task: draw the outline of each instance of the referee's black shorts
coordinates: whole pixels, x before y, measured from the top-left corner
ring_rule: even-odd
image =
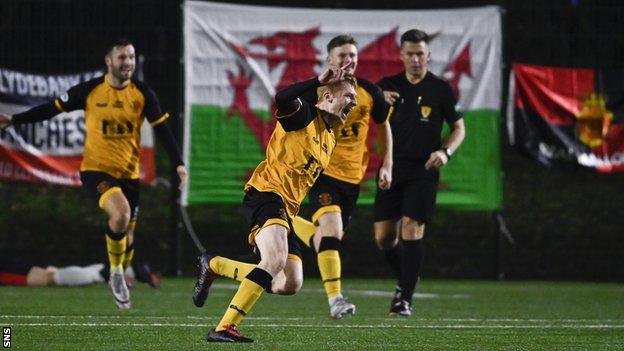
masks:
[[[393,168],[393,177],[390,189],[384,190],[377,188],[374,207],[374,213],[375,221],[397,220],[405,216],[423,223],[431,223],[436,206],[436,201],[439,179],[439,171],[429,171],[424,168],[424,163],[412,164],[402,164],[396,161]]]

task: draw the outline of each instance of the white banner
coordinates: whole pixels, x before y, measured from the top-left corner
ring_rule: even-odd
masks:
[[[79,110],[68,113],[61,113],[50,120],[10,127],[0,132],[0,179],[79,186],[79,168],[82,157],[85,135],[84,110]],[[22,112],[32,107],[53,100],[73,86],[104,74],[102,70],[63,75],[49,75],[33,74],[0,68],[0,111],[11,115]],[[144,182],[152,183],[155,178],[154,149],[153,132],[146,121],[141,128],[141,177]]]
[[[433,36],[429,46],[432,54],[430,66],[432,72],[443,77],[458,88],[460,106],[465,110],[488,108],[497,110],[500,106],[501,76],[501,28],[499,7],[444,10],[413,10],[390,11],[280,8],[274,7],[233,5],[207,2],[186,1],[184,5],[185,62],[186,102],[192,104],[229,105],[234,96],[230,75],[240,77],[245,74],[252,81],[247,91],[250,107],[266,109],[275,87],[292,76],[307,73],[311,76],[320,72],[326,56],[325,44],[333,37],[340,34],[351,34],[359,42],[360,60],[358,75],[380,78],[383,72],[400,70],[398,39],[407,29],[418,28]],[[367,67],[367,62],[379,59],[399,67]]]

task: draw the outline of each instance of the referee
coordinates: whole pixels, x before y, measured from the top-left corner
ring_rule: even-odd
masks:
[[[439,171],[451,158],[465,137],[465,129],[462,117],[455,109],[456,101],[451,88],[445,81],[428,71],[428,63],[431,57],[428,45],[429,36],[421,30],[412,29],[402,34],[400,55],[405,71],[397,75],[383,78],[379,83],[387,102],[393,106],[390,122],[393,138],[393,182],[388,190],[377,188],[375,203],[375,239],[385,258],[397,273],[398,282],[390,309],[390,315],[411,316],[412,297],[419,277],[424,256],[423,239],[426,224],[431,222],[435,207],[439,178]],[[449,125],[451,132],[446,140],[441,140],[443,121]]]

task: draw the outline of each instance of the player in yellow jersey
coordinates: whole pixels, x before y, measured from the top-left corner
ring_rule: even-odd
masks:
[[[0,113],[0,128],[46,120],[60,113],[83,109],[85,113],[85,124],[86,132],[83,158],[80,169],[83,188],[94,197],[98,204],[108,215],[108,222],[105,231],[105,235],[110,268],[110,284],[116,305],[121,309],[131,308],[130,294],[123,277],[124,269],[130,265],[133,254],[133,236],[137,218],[139,198],[139,165],[140,131],[144,118],[148,120],[163,143],[180,178],[180,188],[184,187],[188,176],[174,138],[166,122],[170,114],[162,112],[156,95],[148,85],[132,78],[136,64],[135,48],[131,42],[125,39],[118,39],[109,46],[105,56],[107,75],[74,86],[52,102],[37,106],[12,116]]]
[[[239,287],[220,322],[208,333],[207,342],[250,342],[254,341],[241,335],[236,328],[264,291],[285,295],[296,294],[302,285],[303,275],[300,249],[292,231],[291,219],[297,215],[301,202],[322,171],[328,164],[335,146],[335,137],[331,127],[344,123],[347,115],[356,103],[353,79],[343,79],[348,66],[334,67],[325,71],[318,77],[288,86],[275,95],[277,124],[266,149],[266,159],[259,164],[245,187],[243,206],[246,218],[250,226],[248,240],[260,255],[260,262],[256,265],[235,261],[205,253],[200,258],[200,274],[194,290],[193,300],[198,307],[203,305],[208,293],[208,289],[214,280],[219,275],[241,280]],[[314,106],[301,97],[308,91],[319,89],[319,98]]]
[[[305,244],[313,248],[317,253],[317,262],[328,300],[331,318],[340,319],[347,315],[355,314],[356,307],[343,297],[341,289],[341,272],[340,245],[344,232],[354,211],[359,193],[359,185],[363,178],[368,165],[369,157],[367,146],[367,139],[370,121],[375,121],[380,140],[382,163],[378,173],[378,185],[383,189],[390,187],[392,170],[392,138],[389,123],[386,121],[389,107],[380,88],[364,79],[358,77],[356,81],[357,105],[348,115],[345,124],[335,129],[337,144],[329,164],[310,190],[309,195],[312,211],[312,223],[297,216],[293,222],[295,232]],[[357,66],[358,58],[357,42],[351,35],[339,35],[330,40],[327,46],[327,64],[331,67],[351,66],[346,74],[354,75]]]

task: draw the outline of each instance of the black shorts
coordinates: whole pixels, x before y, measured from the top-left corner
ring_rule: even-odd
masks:
[[[301,248],[295,236],[291,220],[288,215],[283,201],[279,195],[271,192],[261,192],[252,187],[246,193],[243,200],[243,208],[245,217],[249,225],[249,232],[248,241],[250,245],[255,246],[254,240],[257,233],[264,227],[271,224],[279,224],[288,227],[288,253],[301,258],[302,254]]]
[[[310,200],[312,215],[312,221],[316,226],[319,217],[324,214],[330,212],[341,212],[343,227],[346,228],[354,212],[359,194],[360,186],[336,179],[327,175],[321,174],[313,185],[308,194]]]
[[[387,190],[383,190],[377,187],[374,208],[375,221],[397,220],[404,216],[408,217],[423,223],[431,223],[436,206],[436,201],[439,179],[439,171],[429,171],[424,168],[424,164],[413,164],[403,165],[395,163],[391,188]]]
[[[101,204],[108,194],[111,194],[110,190],[116,187],[120,189],[126,198],[130,206],[131,214],[131,221],[136,221],[138,216],[139,208],[140,179],[120,179],[113,177],[107,173],[94,171],[85,171],[80,173],[83,187],[92,199],[93,198],[100,208],[103,206]]]

